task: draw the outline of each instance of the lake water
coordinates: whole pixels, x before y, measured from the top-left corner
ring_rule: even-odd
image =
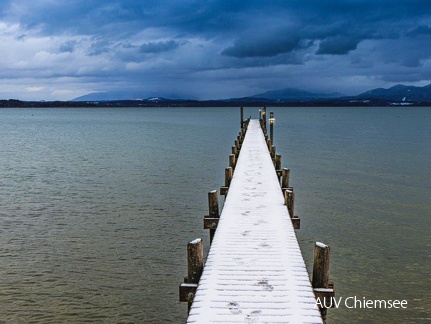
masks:
[[[202,229],[203,215],[207,213],[207,192],[220,187],[224,181],[224,172],[233,143],[239,131],[239,108],[128,108],[106,109],[77,108],[73,109],[0,109],[0,322],[77,322],[183,323],[186,318],[186,304],[178,302],[178,286],[187,272],[186,249],[188,241],[202,236],[208,248],[208,232]],[[321,241],[331,246],[331,280],[335,282],[336,296],[341,298],[408,300],[407,309],[351,309],[344,306],[328,310],[328,323],[427,323],[431,321],[431,167],[431,108],[391,107],[382,108],[268,108],[275,113],[275,144],[284,166],[291,169],[291,183],[295,189],[295,209],[301,220],[301,228],[297,234],[307,266],[311,270],[314,241]],[[247,108],[244,115],[258,118],[258,108]]]

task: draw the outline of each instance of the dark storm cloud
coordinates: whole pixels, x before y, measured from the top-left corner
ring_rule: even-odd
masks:
[[[320,43],[319,48],[316,54],[323,54],[342,55],[347,54],[351,51],[356,49],[360,41],[354,38],[345,36],[335,36],[326,38]]]
[[[406,36],[411,37],[415,37],[425,35],[431,36],[431,29],[429,26],[425,25],[420,25],[413,30],[407,33]]]
[[[279,54],[291,52],[298,48],[301,48],[300,38],[293,32],[288,30],[282,31],[275,30],[277,31],[268,31],[251,33],[251,35],[244,36],[236,40],[232,46],[223,50],[221,54],[238,58],[253,57],[272,57]],[[272,37],[277,34],[276,38]]]
[[[390,80],[384,75],[398,66],[402,67],[396,76],[400,83],[405,72],[407,82],[427,82],[431,61],[431,2],[427,0],[267,0],[211,0],[207,1],[189,0],[70,0],[5,0],[0,3],[0,39],[5,45],[3,51],[16,51],[19,55],[3,53],[2,57],[13,58],[17,61],[4,62],[5,70],[18,76],[22,68],[23,77],[38,78],[35,74],[25,76],[26,71],[44,71],[43,76],[53,74],[64,64],[64,73],[81,78],[73,83],[97,85],[94,75],[111,75],[123,86],[147,87],[142,75],[151,75],[152,84],[167,84],[163,77],[169,74],[171,86],[176,82],[196,91],[207,92],[212,89],[212,82],[229,84],[233,75],[244,77],[243,90],[266,89],[285,80],[306,85],[311,75],[328,81],[315,84],[333,84],[335,92],[338,86],[353,89],[357,84],[373,86],[376,80]],[[325,68],[334,65],[337,69]],[[205,81],[199,78],[205,74]],[[233,88],[226,87],[227,93]],[[71,59],[75,64],[68,64]]]
[[[142,53],[159,53],[166,52],[174,50],[180,46],[180,43],[177,42],[173,40],[168,41],[150,42],[141,45],[139,51]]]

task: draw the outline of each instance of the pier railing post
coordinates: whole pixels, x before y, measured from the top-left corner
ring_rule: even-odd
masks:
[[[264,134],[267,134],[266,123],[266,107],[263,107],[262,112],[262,123]]]
[[[300,229],[300,218],[296,215],[294,213],[294,196],[293,187],[289,187],[284,190],[285,205],[286,205],[289,212],[294,229]]]
[[[189,312],[197,289],[197,288],[201,275],[203,271],[203,243],[201,237],[195,240],[188,243],[187,250],[188,270],[188,274],[185,280],[186,282],[180,285],[179,289],[180,301],[184,302],[188,302],[188,310]]]
[[[276,147],[273,145],[271,145],[270,150],[270,154],[273,161],[275,160],[276,151]]]
[[[270,126],[270,140],[271,146],[274,145],[273,137],[274,133],[274,124],[275,120],[273,112],[270,112],[270,116],[269,120]]]
[[[279,175],[280,175],[279,178],[280,181],[281,171],[281,166],[282,156],[280,154],[276,154],[275,157],[275,168],[278,176]]]
[[[290,177],[290,169],[286,168],[283,168],[282,173],[282,182],[281,187],[283,191],[284,188],[284,190],[289,187]]]
[[[285,203],[289,212],[291,218],[293,218],[294,212],[294,194],[293,189],[294,188],[290,187],[285,191]]]
[[[209,217],[219,217],[219,210],[218,197],[217,190],[213,190],[208,193],[208,199],[209,213]]]
[[[229,168],[230,166],[233,170],[235,167],[236,163],[236,159],[235,154],[231,154],[230,156],[229,154]]]
[[[230,185],[231,181],[233,177],[233,169],[232,167],[229,167],[225,168],[225,184],[222,188],[221,186],[220,193],[221,195],[225,195],[226,196],[228,192],[228,189]]]
[[[314,258],[312,278],[312,286],[314,290],[315,296],[319,304],[320,305],[324,306],[327,298],[333,298],[334,296],[333,284],[329,282],[329,267],[330,247],[327,245],[316,241],[314,248]],[[326,319],[327,309],[326,307],[319,307],[322,317],[324,323]]]
[[[210,231],[210,243],[212,243],[214,236],[218,223],[220,216],[219,210],[218,195],[217,190],[213,190],[208,193],[208,198],[209,214],[208,216],[204,216],[204,229],[209,229]]]
[[[240,107],[240,121],[241,129],[243,128],[244,124],[244,116],[243,118],[244,114],[243,107]]]
[[[233,177],[233,171],[232,167],[227,167],[229,168],[225,168],[225,187],[229,187],[232,179]]]
[[[236,155],[234,156],[237,157],[238,157],[238,151],[236,146],[232,146],[232,154]]]

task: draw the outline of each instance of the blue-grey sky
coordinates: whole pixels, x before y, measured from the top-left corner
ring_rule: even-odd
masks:
[[[389,87],[399,83],[422,86],[431,83],[431,0],[225,0],[221,1],[169,0],[1,0],[0,8],[0,99],[45,100],[68,100],[88,93],[102,91],[140,91],[144,96],[186,97],[201,99],[214,99],[252,95],[268,90],[293,87],[311,91],[336,92],[355,94],[377,87]]]

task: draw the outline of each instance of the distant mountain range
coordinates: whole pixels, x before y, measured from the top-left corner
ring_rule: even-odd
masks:
[[[73,99],[74,102],[125,101],[141,101],[147,104],[173,101],[178,102],[198,102],[211,103],[215,104],[216,102],[225,103],[232,103],[236,102],[243,103],[277,103],[277,104],[298,102],[307,103],[325,103],[335,102],[349,104],[372,102],[372,104],[381,103],[378,105],[391,104],[400,104],[404,105],[422,103],[431,103],[431,84],[423,87],[399,85],[394,86],[388,89],[381,88],[370,90],[355,96],[345,96],[339,93],[315,93],[293,88],[289,88],[277,90],[273,90],[250,96],[239,98],[234,98],[205,101],[199,101],[192,99],[165,98],[153,97],[147,98],[144,94],[137,92],[104,92],[92,93]]]
[[[12,99],[6,100],[0,100],[0,108],[9,107],[220,107],[247,106],[251,107],[274,106],[337,106],[341,107],[350,106],[368,106],[372,107],[381,106],[426,106],[431,107],[431,84],[423,87],[397,85],[387,89],[380,88],[368,91],[355,96],[344,96],[338,93],[315,93],[293,88],[274,90],[246,97],[213,100],[178,99],[174,94],[171,98],[156,97],[147,97],[143,94],[138,92],[103,92],[87,94],[70,101],[24,101]]]
[[[96,92],[87,94],[76,98],[71,101],[110,101],[133,100],[147,100],[151,99],[176,100],[183,100],[178,95],[174,94],[167,95],[163,97],[150,97],[146,94],[140,91],[111,91],[107,92]],[[194,100],[194,98],[186,98],[189,100]]]
[[[335,93],[314,93],[298,89],[292,88],[287,88],[285,89],[275,90],[271,90],[263,93],[251,96],[253,98],[262,98],[274,100],[286,100],[284,101],[294,100],[295,101],[300,99],[301,100],[307,99],[308,100],[322,99],[335,98],[343,96],[342,94],[334,92]]]
[[[376,99],[396,101],[407,102],[431,102],[431,84],[426,86],[422,87],[399,85],[394,86],[388,89],[380,88],[368,91],[358,95],[357,98],[368,99]]]

